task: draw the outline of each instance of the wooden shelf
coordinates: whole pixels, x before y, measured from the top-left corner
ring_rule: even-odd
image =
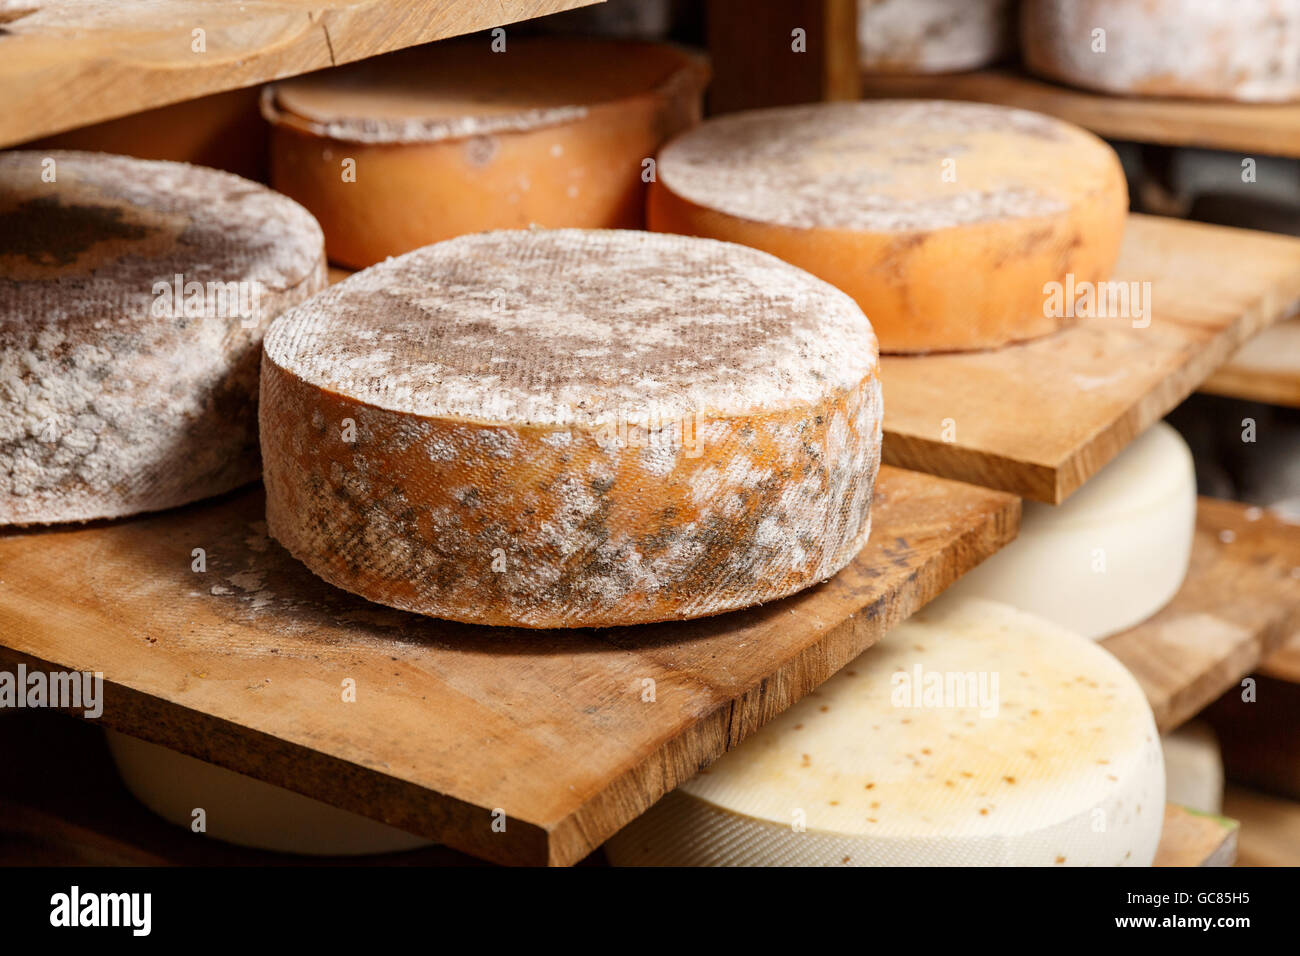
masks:
[[[579,860],[662,795],[805,695],[966,571],[1015,537],[1020,501],[1011,495],[885,467],[878,482],[870,544],[849,567],[825,584],[761,607],[697,621],[608,630],[530,631],[457,625],[386,609],[327,586],[265,537],[260,489],[161,515],[93,526],[0,534],[0,661],[105,674],[104,724],[499,862],[568,864]],[[206,548],[207,573],[191,572],[192,549]],[[341,681],[356,681],[356,703],[341,703]],[[492,832],[492,810],[507,813],[506,832]],[[653,680],[654,701],[642,699]]]
[[[1202,814],[1174,804],[1167,804],[1162,832],[1153,867],[1221,867],[1232,866],[1237,856],[1239,822],[1225,817]]]
[[[1200,391],[1227,397],[1300,408],[1300,317],[1286,320],[1262,331],[1248,342],[1226,363],[1201,385]]]
[[[1230,784],[1224,791],[1224,812],[1236,818],[1241,825],[1237,863],[1241,866],[1300,866],[1300,802],[1273,796]]]
[[[0,115],[0,146],[7,146],[64,130],[211,93],[253,85],[452,36],[464,34],[585,5],[595,0],[496,0],[492,3],[449,3],[437,0],[226,0],[34,0],[0,12],[0,99],[6,104]],[[205,52],[194,52],[195,30],[203,30]]]
[[[869,97],[934,98],[968,100],[1018,107],[1057,116],[1109,138],[1175,146],[1187,146],[1300,158],[1300,104],[1244,104],[1117,96],[1089,92],[1034,79],[1012,68],[956,74],[920,76],[864,76],[863,95]]]
[[[1190,569],[1181,589],[1167,606],[1142,624],[1104,640],[1102,644],[1132,671],[1146,693],[1161,733],[1170,731],[1203,709],[1253,671],[1291,635],[1300,606],[1300,529],[1264,512],[1232,502],[1200,498]]]

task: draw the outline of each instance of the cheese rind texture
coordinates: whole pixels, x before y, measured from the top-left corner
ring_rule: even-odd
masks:
[[[1021,18],[1022,51],[1027,68],[1041,76],[1089,89],[1128,95],[1236,100],[1247,102],[1282,102],[1300,99],[1300,3],[1291,0],[1023,0]]]
[[[57,149],[0,153],[0,230],[6,237],[0,268],[0,525],[82,521],[164,509],[228,491],[259,477],[256,408],[261,334],[273,317],[325,286],[323,240],[317,223],[296,203],[237,176],[187,165]]]
[[[986,348],[1047,334],[1074,320],[1050,306],[1046,283],[1097,282],[1108,278],[1118,255],[1127,208],[1126,182],[1114,150],[1088,132],[1041,114],[991,105],[937,101],[874,101],[789,107],[732,114],[710,120],[670,142],[659,154],[657,181],[651,184],[646,217],[650,229],[740,242],[774,254],[836,285],[854,298],[872,321],[885,352],[910,352]]]
[[[1015,8],[1011,0],[864,0],[859,5],[858,23],[859,63],[864,71],[875,73],[938,73],[977,69],[992,63],[1011,52],[1014,45]]]
[[[1096,641],[1141,623],[1168,603],[1179,590],[1188,570],[1195,528],[1196,480],[1191,451],[1175,429],[1158,421],[1061,505],[1024,501],[1017,539],[958,580],[947,593],[1004,602],[1053,621]]]
[[[1154,718],[1135,679],[1101,647],[1056,625],[995,602],[944,598],[905,622],[803,700],[655,805],[606,844],[606,854],[614,865],[1028,865],[1149,865],[1154,858],[1164,812],[1164,774]]]
[[[628,41],[551,37],[509,39],[505,52],[494,53],[486,41],[461,41],[414,49],[275,84],[264,91],[263,112],[272,123],[272,184],[310,209],[322,223],[331,260],[357,269],[434,242],[478,231],[529,227],[638,228],[643,224],[647,165],[664,140],[698,122],[708,70],[698,59],[670,46]]]
[[[835,574],[865,545],[880,450],[882,413],[876,342],[869,323],[849,297],[807,274],[753,249],[706,240],[631,231],[531,230],[478,234],[434,245],[355,274],[276,322],[266,337],[262,375],[261,430],[271,534],[323,579],[379,603],[457,621],[531,627],[616,625],[714,614],[784,596]]]

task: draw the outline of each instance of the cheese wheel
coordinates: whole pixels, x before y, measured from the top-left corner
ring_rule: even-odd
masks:
[[[322,223],[331,260],[357,269],[436,241],[478,231],[529,226],[637,228],[643,224],[647,162],[667,138],[698,121],[707,70],[698,59],[667,45],[579,38],[543,37],[510,39],[505,53],[493,53],[486,41],[461,41],[417,48],[274,84],[265,90],[262,109],[272,124],[272,184],[310,209]]]
[[[1054,80],[1109,93],[1268,102],[1300,99],[1300,5],[1294,0],[1025,0],[1022,6],[1021,33],[1024,62],[1032,72]]]
[[[1219,815],[1222,811],[1224,780],[1224,768],[1218,742],[1212,727],[1203,721],[1193,721],[1163,736],[1162,741],[1163,754],[1166,771],[1166,792],[1168,801],[1206,814]]]
[[[1051,620],[1085,636],[1098,640],[1144,621],[1170,601],[1182,585],[1189,563],[1196,516],[1196,478],[1190,449],[1174,428],[1157,422],[1060,506],[1024,501],[1018,538],[968,573],[949,589],[952,594],[1001,601]]]
[[[994,62],[1010,53],[1014,45],[1015,21],[1013,0],[864,0],[859,4],[858,21],[859,60],[862,70],[872,73],[941,73],[976,69]]]
[[[201,809],[205,835],[237,845],[279,852],[315,855],[355,855],[384,853],[432,845],[421,837],[138,738],[107,729],[110,752],[125,785],[140,802],[170,823],[193,830],[196,809]]]
[[[870,502],[880,454],[881,404],[876,343],[869,322],[846,295],[771,256],[730,244],[634,231],[528,230],[478,234],[434,245],[355,274],[274,323],[264,344],[261,428],[270,533],[324,580],[379,603],[463,622],[534,627],[614,625],[712,614],[784,596],[833,575],[862,548],[868,535]]]
[[[994,602],[944,598],[898,627],[818,689],[666,797],[609,841],[605,853],[614,865],[802,865],[823,866],[1150,865],[1159,839],[1164,811],[1164,775],[1154,717],[1135,679],[1104,649],[1049,622]]]
[[[199,167],[91,153],[14,151],[0,155],[0,314],[0,524],[24,524],[109,518],[180,505],[254,481],[259,473],[256,415],[260,338],[271,318],[325,285],[322,232],[299,205],[245,179]]]
[[[993,347],[1046,334],[1074,320],[1049,307],[1045,283],[1105,281],[1116,261],[1127,208],[1126,185],[1115,152],[1095,136],[1058,120],[1030,112],[982,104],[929,101],[876,101],[791,107],[732,114],[713,119],[672,141],[661,153],[647,206],[650,229],[736,241],[768,251],[829,281],[851,295],[870,317],[885,352],[916,352]]]

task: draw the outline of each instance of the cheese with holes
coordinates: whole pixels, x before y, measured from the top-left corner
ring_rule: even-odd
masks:
[[[994,62],[1009,54],[1014,46],[1014,6],[1011,0],[861,0],[858,15],[859,62],[864,71],[875,73],[942,73],[976,69]]]
[[[0,524],[27,524],[108,518],[180,505],[254,481],[259,473],[256,410],[261,335],[272,317],[324,287],[325,269],[321,231],[310,215],[293,201],[237,176],[192,166],[91,153],[15,151],[0,157],[0,387]]]
[[[355,274],[275,322],[264,343],[261,430],[270,534],[326,581],[382,604],[464,622],[532,627],[616,625],[714,614],[787,595],[835,574],[865,545],[881,439],[881,403],[876,340],[862,311],[843,293],[771,256],[737,245],[636,231],[524,230],[476,234],[428,247]]]
[[[668,137],[698,122],[707,70],[698,59],[672,47],[628,41],[543,37],[510,39],[505,52],[493,53],[486,40],[461,41],[417,48],[274,84],[266,89],[262,109],[272,124],[272,184],[310,209],[322,223],[331,261],[360,268],[436,241],[485,230],[529,227],[636,228],[643,224],[646,181],[655,151]]]
[[[1025,0],[1022,9],[1021,35],[1024,60],[1030,71],[1051,79],[1109,93],[1265,102],[1300,100],[1300,3],[1292,0]]]
[[[1096,640],[1141,623],[1169,602],[1182,585],[1190,560],[1196,517],[1196,478],[1190,449],[1175,429],[1158,421],[1061,505],[1024,501],[1019,535],[1013,542],[968,573],[949,589],[950,593],[1004,602],[1041,616]]]
[[[385,853],[430,845],[430,841],[390,826],[138,738],[106,730],[110,751],[124,784],[141,803],[169,822],[192,830],[200,808],[206,836],[242,846],[287,853],[337,856]]]
[[[875,101],[802,106],[738,113],[712,119],[663,148],[648,202],[649,228],[743,243],[768,251],[829,281],[851,295],[870,317],[885,352],[916,352],[994,347],[1051,332],[1074,320],[1050,305],[1046,284],[1106,280],[1117,257],[1127,209],[1126,184],[1115,152],[1093,135],[1058,120],[1030,112],[989,105],[935,101]]]
[[[1024,866],[1150,865],[1154,857],[1164,812],[1164,776],[1159,739],[1150,709],[1134,678],[1101,647],[1052,623],[994,602],[943,599],[903,624],[793,707],[667,796],[610,840],[605,851],[613,865]]]
[[[1165,735],[1162,739],[1163,754],[1166,771],[1167,801],[1207,814],[1218,815],[1222,812],[1224,781],[1224,769],[1218,741],[1212,727],[1203,721],[1192,721]]]

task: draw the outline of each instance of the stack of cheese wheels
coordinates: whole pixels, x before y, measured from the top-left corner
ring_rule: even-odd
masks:
[[[1203,813],[1219,814],[1222,809],[1224,782],[1224,768],[1218,742],[1212,726],[1202,721],[1193,721],[1163,736],[1162,744],[1166,773],[1166,793],[1168,801]]]
[[[1136,681],[1114,658],[1093,643],[1046,621],[994,602],[944,599],[905,623],[784,714],[666,797],[609,841],[606,855],[615,865],[1118,865],[1150,865],[1162,828],[1165,789],[1160,745],[1151,711]]]
[[[763,249],[802,267],[850,293],[870,317],[885,352],[916,352],[994,347],[1048,333],[1073,320],[1048,307],[1045,284],[1106,280],[1117,257],[1127,208],[1126,184],[1116,153],[1096,137],[1061,121],[1026,111],[981,104],[929,101],[877,101],[812,105],[739,113],[713,119],[674,140],[662,151],[649,197],[648,222],[651,229],[730,240]]]
[[[270,534],[326,581],[382,604],[465,622],[536,627],[615,625],[714,614],[787,595],[836,573],[864,546],[880,450],[882,413],[876,340],[862,311],[840,291],[766,254],[732,244],[634,231],[524,230],[484,233],[430,246],[355,274],[274,323],[266,339],[262,375],[261,429]]]
[[[1195,526],[1196,480],[1191,452],[1179,434],[1165,423],[1156,423],[1060,506],[1024,501],[1020,531],[1015,541],[961,578],[948,593],[1001,601],[1049,619],[1090,638],[1100,639],[1141,622],[1163,607],[1181,587],[1188,568]]]
[[[510,39],[504,52],[494,53],[487,41],[440,43],[274,84],[264,92],[263,112],[272,123],[272,183],[304,204],[322,223],[331,260],[357,269],[442,239],[489,229],[526,227],[635,228],[643,224],[645,188],[655,150],[670,136],[698,122],[707,71],[696,58],[669,46],[608,40],[547,37]]]
[[[352,855],[384,853],[430,845],[430,841],[384,824],[143,740],[110,730],[106,732],[110,750],[124,783],[138,800],[167,821],[191,830],[201,818],[205,835],[238,845],[280,852],[317,855]]]
[[[1023,0],[1021,30],[1024,61],[1031,71],[1048,78],[1109,93],[1268,102],[1300,99],[1300,4],[1291,0]]]
[[[864,0],[859,6],[858,26],[859,60],[863,70],[875,73],[932,73],[971,70],[990,64],[1010,53],[1014,45],[1015,27],[1013,0]]]
[[[256,412],[260,336],[272,317],[325,285],[322,234],[311,216],[297,204],[259,185],[228,174],[191,166],[90,153],[17,151],[0,156],[0,368],[0,524],[44,523],[114,517],[174,506],[221,493],[258,478]]]

